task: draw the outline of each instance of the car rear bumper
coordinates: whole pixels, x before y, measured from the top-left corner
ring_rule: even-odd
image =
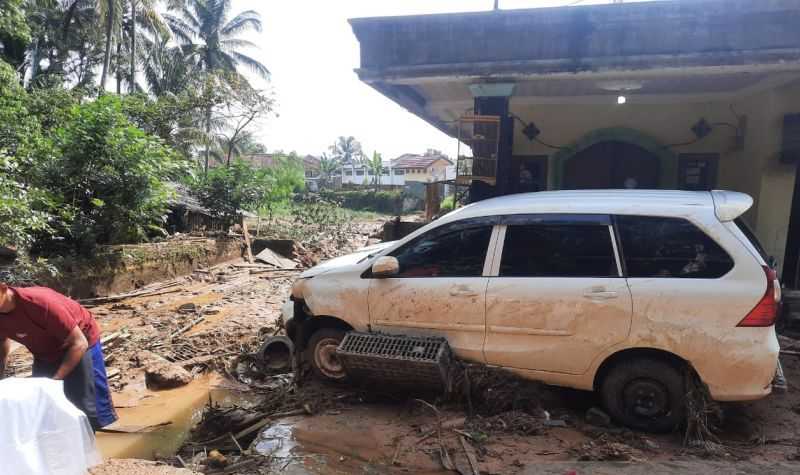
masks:
[[[700,362],[691,361],[701,378],[708,386],[712,398],[718,401],[748,401],[760,399],[770,394],[777,371],[780,347],[773,327],[767,328],[737,329],[742,337],[737,341],[725,341],[728,351],[723,350],[719,357]]]

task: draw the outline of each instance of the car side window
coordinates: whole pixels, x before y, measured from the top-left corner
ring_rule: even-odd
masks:
[[[500,277],[619,277],[618,271],[609,229],[608,225],[586,224],[532,224],[528,225],[508,225],[506,232],[499,273]]]
[[[456,226],[451,229],[434,230],[411,241],[390,254],[398,259],[400,271],[397,277],[478,277],[482,275],[493,225],[482,225],[473,227]]]
[[[708,279],[718,278],[728,273],[733,267],[734,263],[730,255],[703,231],[687,220],[679,218],[632,216],[618,216],[617,223],[628,276],[643,278],[685,278]]]

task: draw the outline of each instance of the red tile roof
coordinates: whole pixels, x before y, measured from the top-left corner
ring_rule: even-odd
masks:
[[[440,160],[445,160],[449,165],[453,164],[451,160],[445,156],[441,155],[427,155],[405,154],[391,161],[392,168],[408,169],[413,168],[428,168],[436,162]]]

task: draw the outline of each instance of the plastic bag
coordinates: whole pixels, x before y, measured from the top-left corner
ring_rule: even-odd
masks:
[[[18,379],[13,378],[0,381],[0,461],[0,472],[5,475],[84,475],[89,468],[103,462],[96,447],[94,433],[87,417],[65,397],[62,382],[43,378],[32,378]]]

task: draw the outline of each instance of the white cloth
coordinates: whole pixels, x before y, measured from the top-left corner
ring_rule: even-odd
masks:
[[[0,474],[5,475],[84,475],[89,468],[102,462],[88,418],[65,397],[62,382],[44,378],[11,378],[0,381]]]

